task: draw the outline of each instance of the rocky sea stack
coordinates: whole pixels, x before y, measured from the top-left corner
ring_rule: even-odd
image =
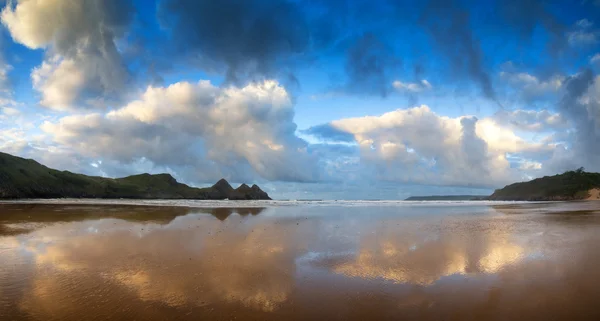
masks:
[[[245,183],[235,189],[224,179],[219,180],[214,186],[206,188],[195,188],[178,182],[169,174],[143,174],[114,179],[78,174],[67,171],[60,171],[49,168],[33,160],[17,157],[4,153],[0,153],[0,199],[45,198],[97,198],[116,199],[120,198],[135,199],[164,199],[233,200],[270,200],[270,196],[255,185],[249,187]]]
[[[221,179],[215,184],[211,188],[219,192],[218,198],[233,200],[269,200],[271,199],[266,192],[262,191],[256,184],[251,187],[245,184],[241,184],[237,189],[234,189],[225,179]]]

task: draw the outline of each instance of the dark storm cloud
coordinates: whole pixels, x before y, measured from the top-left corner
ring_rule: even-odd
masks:
[[[452,71],[457,73],[466,75],[476,82],[485,96],[493,101],[497,101],[497,96],[492,84],[489,74],[485,67],[484,57],[479,42],[472,33],[472,27],[470,24],[470,11],[455,0],[430,0],[419,23],[431,34],[434,39],[434,43],[438,49],[450,62]]]
[[[595,74],[589,69],[568,78],[565,82],[564,88],[565,92],[563,97],[559,104],[559,110],[572,120],[576,131],[575,140],[573,148],[576,156],[581,165],[592,166],[595,171],[599,168],[600,158],[600,105],[597,97],[600,93],[594,91],[593,87],[595,80]],[[587,95],[586,100],[582,102],[582,98]]]
[[[587,69],[582,72],[573,76],[567,78],[564,85],[565,89],[565,93],[559,105],[559,108],[568,115],[576,119],[587,118],[587,114],[586,107],[579,102],[579,99],[586,93],[588,89],[594,82],[594,74],[592,70]]]
[[[394,79],[394,75],[401,63],[400,59],[388,45],[380,40],[373,33],[368,33],[358,39],[347,53],[345,70],[347,74],[348,80],[345,86],[349,93],[368,94],[381,95],[379,96],[386,97],[392,88],[391,84]]]
[[[488,153],[487,151],[488,147],[486,142],[477,135],[476,130],[476,124],[478,119],[474,117],[465,117],[460,120],[462,127],[461,147],[466,159],[466,163],[470,169],[482,174],[489,175],[489,170],[484,166],[488,163],[486,158]]]
[[[278,76],[287,79],[296,79],[294,71],[299,65],[303,66],[333,56],[344,60],[344,78],[334,85],[335,89],[359,95],[387,95],[400,65],[401,58],[390,44],[381,37],[388,26],[371,28],[383,14],[391,18],[391,13],[367,1],[328,1],[316,0],[308,1],[301,6],[297,1],[251,1],[229,0],[222,1],[200,0],[165,0],[160,3],[159,19],[172,33],[177,45],[176,52],[182,52],[206,70],[225,74],[228,82],[241,82],[258,78]]]
[[[293,62],[287,60],[297,55],[301,55],[308,51],[310,46],[310,31],[303,12],[296,2],[288,1],[261,1],[227,0],[220,1],[206,0],[165,0],[160,4],[159,17],[164,24],[171,28],[180,50],[201,55],[201,64],[216,64],[217,68],[224,68],[229,81],[235,81],[247,77],[277,74],[277,67],[284,68]]]
[[[530,41],[533,37],[535,29],[539,26],[543,26],[552,38],[553,36],[554,46],[566,45],[565,37],[561,37],[566,29],[564,24],[560,22],[548,8],[549,4],[563,4],[568,6],[574,3],[571,1],[551,1],[529,0],[506,0],[499,2],[499,12],[507,23],[506,26],[516,31],[518,36],[525,41]]]
[[[553,77],[557,74],[569,74],[578,60],[588,60],[590,55],[595,53],[593,46],[585,47],[596,40],[596,33],[595,29],[598,24],[593,22],[600,20],[600,10],[590,1],[554,0],[506,0],[498,2],[498,12],[507,32],[514,34],[519,42],[519,46],[514,54],[522,64],[529,68],[529,72],[544,81]],[[544,39],[540,44],[540,33]]]
[[[299,88],[295,71],[312,64],[322,68],[330,61],[341,61],[342,76],[331,70],[324,70],[333,74],[331,87],[351,94],[385,96],[390,93],[392,82],[397,79],[406,80],[421,76],[423,68],[435,60],[436,75],[443,79],[472,81],[485,97],[499,103],[499,93],[492,80],[495,59],[512,60],[513,56],[498,58],[498,52],[483,51],[481,41],[487,41],[478,30],[504,30],[505,42],[519,42],[522,47],[533,46],[534,33],[541,28],[549,35],[546,45],[551,53],[558,54],[566,44],[566,25],[555,16],[556,8],[573,7],[573,3],[566,1],[513,0],[484,2],[452,0],[429,0],[421,2],[383,0],[379,1],[293,0],[266,1],[228,0],[219,1],[205,0],[162,0],[159,4],[158,14],[162,25],[169,31],[176,45],[172,57],[191,59],[204,71],[225,75],[227,81],[241,83],[251,80],[274,77],[289,81]],[[406,64],[405,52],[398,49],[404,45],[411,48],[410,64]],[[411,30],[410,38],[399,37],[401,30]],[[433,54],[424,54],[429,48],[433,48]],[[489,15],[490,19],[481,19],[481,14]]]

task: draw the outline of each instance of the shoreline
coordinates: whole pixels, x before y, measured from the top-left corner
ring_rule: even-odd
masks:
[[[520,204],[549,203],[547,202],[513,201],[490,201],[486,200],[468,201],[417,201],[395,200],[294,200],[200,200],[140,199],[76,199],[66,198],[64,199],[24,199],[0,200],[0,205],[5,204],[58,205],[89,205],[93,206],[116,205],[146,206],[169,207],[208,208],[228,208],[271,207],[306,206],[345,206],[349,207],[360,206],[366,207],[371,206],[377,207],[378,206],[486,206],[508,204]]]

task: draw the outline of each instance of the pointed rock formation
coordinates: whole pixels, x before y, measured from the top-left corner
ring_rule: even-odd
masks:
[[[213,196],[220,199],[239,200],[268,200],[272,199],[263,191],[256,185],[254,185],[251,187],[246,184],[241,184],[237,189],[233,189],[229,183],[224,179],[220,179],[216,184],[212,186],[212,190],[216,193]]]
[[[272,199],[263,191],[256,185],[254,185],[251,187],[245,184],[241,184],[230,196],[230,199],[245,200],[268,200]]]
[[[217,199],[223,199],[230,198],[230,197],[234,191],[233,187],[224,179],[222,178],[210,188],[212,189],[211,196]]]
[[[251,187],[251,192],[249,193],[252,197],[252,199],[257,199],[255,200],[264,199],[270,200],[271,199],[266,192],[263,191],[260,187],[255,184]]]
[[[251,188],[246,184],[244,183],[242,184],[235,190],[240,191],[249,191]]]

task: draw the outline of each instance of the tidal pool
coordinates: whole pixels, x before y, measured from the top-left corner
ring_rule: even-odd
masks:
[[[294,206],[243,207],[215,209],[159,206],[36,204],[0,204],[0,320],[381,320],[600,320],[600,202],[509,204],[483,205],[477,203],[413,204],[403,205],[368,203],[339,206],[334,204],[313,206],[309,202]]]

